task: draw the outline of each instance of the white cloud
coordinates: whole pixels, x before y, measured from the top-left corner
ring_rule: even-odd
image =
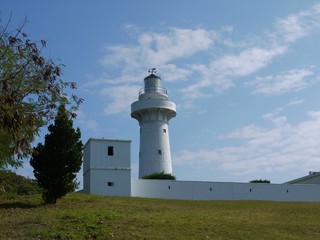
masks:
[[[213,59],[206,65],[195,64],[193,70],[198,72],[201,76],[196,83],[191,83],[182,90],[183,93],[194,99],[200,98],[207,95],[202,93],[212,86],[213,91],[218,93],[227,90],[235,85],[235,82],[244,77],[249,76],[268,66],[275,58],[287,53],[291,44],[296,41],[311,34],[314,29],[320,26],[320,4],[316,4],[311,9],[293,14],[287,17],[278,19],[275,24],[273,32],[264,36],[256,37],[254,41],[249,41],[245,44],[228,39],[219,39],[228,47],[233,48],[233,51],[240,49],[239,53],[229,53]],[[304,89],[309,83],[305,78],[313,74],[310,67],[305,69],[291,70],[284,72],[277,76],[271,76],[258,78],[251,83],[256,87],[255,93],[268,94],[280,94],[291,91],[298,91]]]
[[[234,77],[246,76],[255,72],[266,66],[275,57],[285,53],[286,49],[285,47],[281,47],[269,49],[265,49],[257,47],[253,47],[243,51],[238,54],[230,55],[225,56],[220,59],[216,60],[211,63],[210,67],[214,69],[214,72],[218,72],[219,75]]]
[[[130,107],[131,103],[137,100],[138,100],[138,92],[141,87],[142,86],[128,85],[120,85],[116,86],[112,86],[102,89],[101,88],[100,95],[104,97],[108,102],[110,101],[111,102],[105,106],[104,113],[107,114],[117,114],[122,112],[126,112],[130,111]]]
[[[141,47],[142,52],[142,56],[148,61],[156,65],[162,65],[176,59],[190,56],[198,52],[201,52],[209,49],[212,45],[216,37],[216,32],[210,31],[203,29],[184,29],[174,28],[166,34],[152,33],[146,33],[142,34],[139,38],[139,44]]]
[[[192,73],[190,67],[186,66],[179,66],[171,62],[180,59],[186,58],[198,53],[207,51],[212,46],[217,37],[215,32],[200,28],[194,29],[171,28],[168,32],[164,33],[150,32],[140,33],[137,37],[137,45],[118,45],[106,47],[107,53],[101,60],[101,64],[106,67],[117,68],[120,70],[120,76],[115,78],[101,78],[91,82],[86,86],[89,88],[97,88],[101,95],[107,99],[105,113],[110,114],[116,114],[123,111],[127,112],[132,100],[137,98],[139,86],[131,86],[131,83],[141,82],[140,88],[142,85],[142,81],[145,76],[141,76],[141,72],[146,72],[146,66],[152,67],[156,67],[161,70],[161,74],[165,80],[169,82],[180,81],[186,81]],[[127,28],[132,30],[132,25]],[[135,32],[138,29],[134,28]]]
[[[235,175],[243,175],[256,172],[257,174],[269,172],[273,174],[278,174],[287,170],[306,172],[310,170],[318,170],[320,162],[320,150],[319,146],[320,138],[320,111],[313,111],[308,113],[309,119],[294,126],[290,124],[285,116],[276,116],[276,114],[265,114],[264,118],[274,123],[274,127],[270,128],[261,128],[254,125],[246,126],[229,133],[224,136],[226,138],[242,140],[243,142],[240,146],[234,147],[223,147],[210,150],[204,149],[196,151],[182,150],[179,154],[173,158],[174,163],[180,165],[185,165],[185,164],[204,167],[219,170],[226,170]]]
[[[302,104],[306,101],[303,99],[294,99],[288,103],[287,106],[293,106]]]
[[[189,69],[177,67],[177,65],[173,64],[165,64],[167,65],[160,66],[161,74],[162,77],[168,82],[173,82],[178,80],[185,81],[188,79],[189,75],[193,74],[191,73],[193,72]]]
[[[254,93],[257,93],[267,95],[283,94],[283,93],[295,91],[296,92],[302,90],[308,86],[312,83],[308,77],[313,75],[312,67],[308,67],[310,68],[292,69],[288,71],[284,72],[277,75],[271,75],[264,77],[258,77],[254,80],[247,83],[255,87]]]
[[[122,85],[126,88],[134,83],[142,82],[143,77],[141,73],[146,73],[146,67],[157,67],[162,78],[170,83],[180,81],[179,90],[185,103],[180,105],[187,107],[195,107],[194,100],[209,97],[227,90],[233,87],[244,78],[250,76],[267,67],[278,57],[287,53],[293,43],[311,34],[314,29],[320,27],[320,4],[315,4],[312,8],[278,19],[275,23],[270,33],[259,36],[253,36],[249,39],[245,37],[246,41],[237,41],[239,36],[232,36],[237,34],[233,26],[226,26],[217,31],[201,28],[193,29],[172,27],[168,31],[150,32],[143,32],[138,28],[132,25],[127,25],[126,29],[135,33],[130,38],[136,40],[136,44],[106,46],[106,55],[100,60],[104,67],[113,71],[117,70],[119,77],[101,78],[90,85],[105,89]],[[311,82],[307,80],[313,73],[311,67],[302,69],[293,69],[280,73],[257,78],[249,84],[255,88],[254,93],[267,95],[278,94],[305,89]],[[105,90],[103,95],[109,94],[106,111],[110,113],[118,113],[125,110],[124,106],[128,104],[110,91]],[[223,52],[217,49],[218,43],[223,46]],[[228,35],[228,39],[224,39],[224,35]]]
[[[202,90],[209,87],[213,87],[215,92],[221,92],[227,90],[235,85],[233,79],[249,75],[257,71],[266,66],[271,62],[273,58],[282,54],[286,52],[286,47],[280,47],[272,49],[265,49],[257,47],[252,47],[254,48],[249,48],[242,51],[238,54],[231,54],[221,57],[220,59],[214,60],[207,66],[205,65],[193,65],[192,70],[197,72],[201,75],[201,79],[195,83],[188,86],[180,91],[185,94],[187,99],[195,99],[203,97],[209,95],[203,94]]]
[[[102,58],[101,63],[106,66],[111,65],[121,66],[125,68],[138,68],[149,66],[160,66],[168,64],[171,61],[187,57],[200,52],[208,50],[213,44],[218,35],[215,32],[204,29],[191,29],[173,28],[168,31],[170,32],[162,33],[150,32],[142,33],[138,36],[137,45],[132,45],[128,46],[124,45],[108,46],[106,49],[108,53]]]
[[[270,36],[278,38],[277,41],[283,41],[286,43],[291,43],[297,41],[297,40],[306,36],[316,27],[320,27],[320,13],[319,8],[320,4],[318,3],[308,10],[299,12],[295,14],[290,15],[285,18],[278,19],[275,24],[275,28],[276,30],[274,34],[273,32]]]

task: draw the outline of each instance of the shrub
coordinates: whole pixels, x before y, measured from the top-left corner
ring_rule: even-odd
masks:
[[[269,180],[258,179],[254,180],[251,180],[250,183],[271,183],[271,181]]]
[[[155,173],[148,175],[144,176],[143,179],[154,179],[169,180],[176,180],[176,177],[174,175],[167,173],[162,172],[160,173]]]
[[[24,177],[8,170],[1,170],[0,173],[0,195],[3,194],[9,194],[28,195],[41,193],[41,189],[38,185],[35,180]]]

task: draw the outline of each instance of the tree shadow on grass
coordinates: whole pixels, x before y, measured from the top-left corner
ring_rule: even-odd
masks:
[[[11,208],[19,209],[17,208],[23,209],[27,209],[36,208],[44,205],[42,204],[33,204],[21,202],[13,202],[11,203],[0,203],[0,209],[13,209]]]

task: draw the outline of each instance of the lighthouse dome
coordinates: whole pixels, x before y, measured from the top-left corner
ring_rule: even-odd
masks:
[[[152,73],[153,74],[151,74],[144,79],[145,87],[146,88],[160,87],[161,85],[161,78]]]
[[[155,69],[152,69],[151,74],[148,76],[144,78],[144,88],[141,88],[139,92],[139,99],[166,99],[168,98],[167,94],[167,90],[165,88],[161,87],[161,78],[154,74],[155,73]]]

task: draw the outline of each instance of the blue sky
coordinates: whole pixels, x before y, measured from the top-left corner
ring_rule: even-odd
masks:
[[[193,180],[247,182],[253,179],[268,179],[275,183],[280,183],[320,170],[320,102],[319,98],[320,34],[320,2],[304,0],[276,0],[260,1],[246,0],[242,1],[232,0],[216,1],[206,0],[118,1],[26,1],[8,0],[1,3],[1,21],[6,22],[12,11],[11,29],[16,28],[26,16],[29,21],[24,31],[34,40],[47,39],[47,48],[44,54],[65,63],[64,80],[78,82],[77,95],[85,99],[79,110],[75,125],[80,127],[84,144],[89,138],[132,139],[132,175],[137,178],[139,143],[139,124],[130,117],[130,104],[138,99],[138,90],[142,87],[149,68],[155,67],[162,80],[162,86],[168,89],[169,98],[177,104],[177,116],[170,121],[170,140],[174,174],[180,180]],[[27,162],[24,167],[17,172],[32,177],[32,170]]]

